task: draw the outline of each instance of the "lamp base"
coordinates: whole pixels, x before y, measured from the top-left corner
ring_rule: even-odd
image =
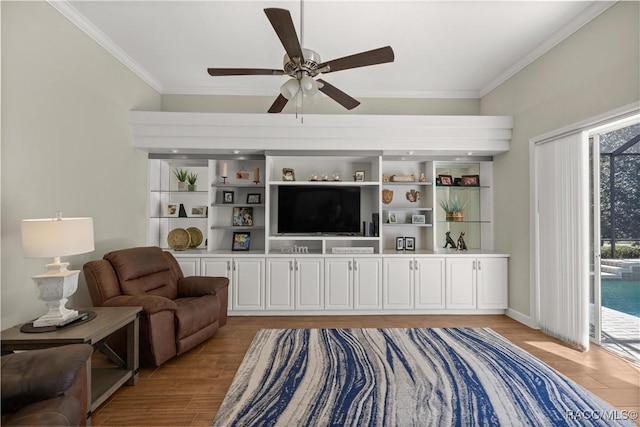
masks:
[[[78,316],[78,311],[65,308],[69,296],[76,292],[79,273],[79,270],[71,271],[67,269],[68,263],[56,263],[47,265],[47,273],[31,277],[39,288],[40,294],[40,299],[46,302],[48,310],[46,314],[40,317],[33,322],[34,327],[53,326],[58,325]]]

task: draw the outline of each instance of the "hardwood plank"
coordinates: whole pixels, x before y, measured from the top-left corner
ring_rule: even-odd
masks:
[[[640,369],[595,345],[586,353],[581,353],[567,347],[557,340],[502,315],[473,316],[430,315],[402,316],[384,315],[380,316],[329,316],[229,317],[228,322],[214,337],[186,354],[177,357],[156,369],[141,368],[138,385],[121,388],[93,414],[92,421],[93,426],[162,426],[206,426],[210,425],[256,332],[264,328],[338,328],[443,327],[489,327],[621,410],[640,410]],[[94,359],[104,357],[96,352]]]

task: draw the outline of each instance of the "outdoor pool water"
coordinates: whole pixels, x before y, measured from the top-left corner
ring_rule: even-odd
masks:
[[[601,283],[601,302],[603,306],[638,317],[640,317],[640,281],[621,281],[603,280]]]

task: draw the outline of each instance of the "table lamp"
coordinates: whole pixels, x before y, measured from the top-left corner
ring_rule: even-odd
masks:
[[[27,258],[53,258],[53,263],[45,265],[46,273],[32,277],[39,289],[41,300],[45,301],[49,312],[32,322],[34,327],[58,325],[71,321],[80,316],[76,310],[70,310],[65,307],[69,296],[73,295],[77,290],[79,270],[71,271],[67,269],[69,263],[62,263],[59,257],[90,252],[94,250],[93,223],[92,218],[62,218],[62,213],[58,211],[56,218],[42,219],[26,219],[21,222],[23,256]]]

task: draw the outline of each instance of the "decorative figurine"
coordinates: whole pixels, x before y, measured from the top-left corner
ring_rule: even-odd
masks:
[[[450,244],[450,247],[454,249],[456,248],[456,244],[453,240],[450,235],[450,231],[448,231],[444,234],[446,234],[446,242],[444,247],[442,248],[447,248]]]
[[[387,174],[383,174],[382,179],[383,182],[389,182],[389,176]]]
[[[420,192],[415,190],[411,190],[406,192],[406,198],[409,202],[414,203],[420,200]]]
[[[393,191],[388,189],[383,189],[382,192],[382,200],[383,204],[390,204],[393,199]]]
[[[468,250],[465,242],[464,239],[465,232],[461,232],[457,242],[457,250],[460,251],[464,251]]]
[[[420,172],[419,177],[419,182],[426,182],[426,177],[424,172]]]

